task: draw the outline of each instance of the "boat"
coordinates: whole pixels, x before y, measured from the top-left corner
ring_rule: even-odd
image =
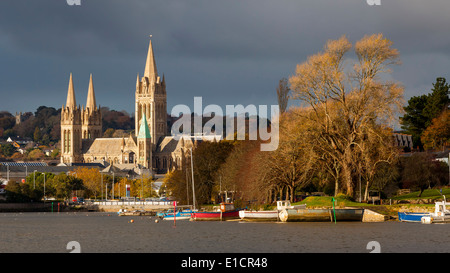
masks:
[[[364,209],[353,208],[335,209],[291,209],[287,208],[289,209],[284,209],[279,213],[279,217],[282,222],[327,222],[338,221],[342,222],[353,221],[362,221],[364,213]]]
[[[128,211],[125,209],[120,209],[118,212],[118,216],[155,216],[156,214],[156,212],[155,211],[151,211],[139,210]]]
[[[398,212],[399,221],[404,222],[416,222],[420,223],[422,218],[422,217],[431,215],[429,214],[431,213],[413,212]]]
[[[196,221],[221,221],[225,220],[238,219],[239,217],[239,213],[240,209],[235,209],[233,204],[231,203],[221,203],[220,205],[220,209],[216,211],[207,211],[201,212],[197,211],[192,213],[192,217],[191,220]]]
[[[306,208],[306,204],[292,206],[290,202],[290,201],[285,200],[287,201],[277,201],[277,209],[275,210],[266,210],[268,211],[261,210],[257,211],[253,210],[243,210],[239,211],[239,216],[241,220],[248,221],[278,221],[279,219],[278,215],[280,211],[287,208],[294,209],[304,209]]]
[[[450,204],[449,202],[446,202],[445,196],[443,196],[444,200],[435,202],[435,207],[434,212],[427,213],[417,212],[398,212],[399,217],[399,221],[406,222],[417,222],[425,224],[438,223],[450,223],[450,211],[446,209],[446,206]]]
[[[190,209],[187,209],[183,210],[177,210],[177,211],[174,216],[173,210],[169,211],[166,212],[162,219],[165,220],[187,220],[191,219],[192,215],[194,211]]]

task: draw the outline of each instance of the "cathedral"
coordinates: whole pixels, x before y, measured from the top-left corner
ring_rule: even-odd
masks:
[[[79,107],[76,103],[72,74],[70,74],[66,105],[62,105],[61,116],[61,163],[67,165],[75,163],[92,163],[97,162],[116,166],[122,169],[130,169],[134,168],[149,169],[152,174],[164,173],[172,169],[180,169],[186,161],[190,150],[194,148],[199,141],[217,141],[221,138],[217,136],[183,136],[177,140],[169,134],[166,85],[165,78],[158,75],[151,39],[150,41],[145,66],[143,77],[137,76],[135,95],[135,135],[131,134],[127,137],[117,138],[102,138],[102,118],[100,108],[96,103],[92,73],[89,83],[86,105]]]

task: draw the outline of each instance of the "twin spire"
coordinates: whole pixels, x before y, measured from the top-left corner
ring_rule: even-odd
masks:
[[[68,107],[72,109],[75,109],[76,107],[76,102],[74,88],[72,76],[72,73],[70,73],[70,77],[69,82],[68,91],[66,103],[66,107]]]
[[[94,90],[92,74],[90,74],[90,79],[88,92],[86,105],[86,109],[88,108],[92,111],[97,109]],[[71,109],[75,109],[76,107],[76,103],[74,87],[72,73],[70,73],[70,77],[69,82],[68,91],[66,103],[66,107],[68,107]]]

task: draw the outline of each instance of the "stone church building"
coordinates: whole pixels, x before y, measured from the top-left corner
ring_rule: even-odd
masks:
[[[191,149],[200,141],[219,141],[221,136],[185,136],[176,141],[169,133],[170,129],[168,125],[166,84],[164,76],[161,78],[158,74],[151,40],[150,40],[143,77],[137,76],[135,95],[135,135],[119,138],[102,138],[102,119],[100,108],[96,103],[92,73],[90,77],[86,106],[77,106],[72,74],[70,74],[66,105],[62,105],[61,118],[61,163],[68,165],[75,163],[92,163],[96,162],[107,163],[126,169],[139,168],[149,169],[153,174],[164,173],[174,168],[179,169],[185,163]]]

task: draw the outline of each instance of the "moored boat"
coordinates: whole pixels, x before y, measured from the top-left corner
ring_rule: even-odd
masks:
[[[163,215],[163,220],[187,220],[191,219],[192,215],[194,212],[194,211],[190,209],[187,209],[183,210],[178,210],[174,215],[173,211],[165,213],[164,217]]]
[[[434,212],[398,212],[399,221],[406,222],[417,222],[426,224],[437,223],[450,223],[450,211],[446,209],[446,205],[450,205],[446,200],[445,196],[443,196],[444,200],[435,202],[435,207]]]
[[[239,213],[240,209],[235,209],[233,204],[231,203],[222,203],[219,210],[217,211],[207,211],[201,212],[197,211],[192,213],[192,217],[191,219],[195,221],[221,221],[225,220],[238,219],[239,217]]]
[[[364,209],[359,209],[348,208],[344,209],[286,209],[282,210],[279,214],[280,220],[284,222],[320,222],[341,221],[362,221],[364,213]]]
[[[450,211],[446,209],[446,205],[450,205],[449,204],[446,200],[444,195],[444,201],[435,202],[435,208],[434,212],[428,215],[421,218],[421,222],[425,224],[438,223],[450,223]]]
[[[430,214],[430,213],[412,212],[398,212],[399,221],[404,222],[416,222],[420,223],[422,218],[422,217],[431,215]]]
[[[256,211],[246,210],[243,210],[239,211],[239,216],[242,220],[251,221],[277,221],[278,219],[278,211]]]
[[[156,212],[155,211],[151,211],[139,210],[128,211],[125,209],[121,209],[118,211],[118,215],[121,216],[155,216],[156,214]]]
[[[277,201],[277,210],[270,210],[266,211],[262,210],[257,211],[251,210],[243,210],[239,211],[239,216],[241,220],[248,221],[278,221],[279,219],[278,215],[280,211],[287,208],[294,209],[304,209],[306,208],[306,204],[298,205],[294,206],[293,207],[289,201]]]

